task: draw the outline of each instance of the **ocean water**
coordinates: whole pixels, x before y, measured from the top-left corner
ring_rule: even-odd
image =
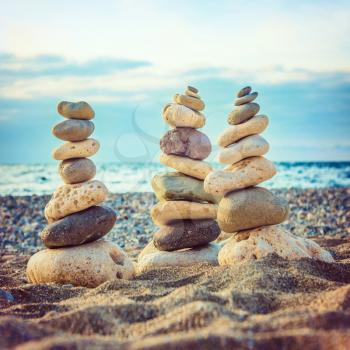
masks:
[[[279,172],[273,179],[266,181],[263,185],[268,188],[315,188],[338,187],[350,187],[350,162],[275,162]],[[57,172],[57,165],[51,164],[20,164],[18,165],[0,165],[0,195],[12,195],[51,194],[62,182]],[[97,165],[97,172],[96,179],[103,181],[111,192],[117,193],[132,192],[145,192],[152,191],[150,181],[153,175],[172,170],[156,163],[106,163]],[[214,164],[214,168],[220,168],[220,164]]]

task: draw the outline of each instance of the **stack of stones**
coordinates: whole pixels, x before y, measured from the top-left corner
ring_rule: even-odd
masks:
[[[285,258],[291,259],[303,257],[310,257],[328,261],[333,260],[329,253],[325,251],[312,241],[296,237],[276,226],[286,220],[288,215],[288,204],[282,199],[277,197],[265,188],[257,187],[258,184],[271,178],[276,174],[276,168],[272,162],[263,157],[269,150],[269,143],[259,134],[264,131],[268,124],[268,117],[264,115],[257,115],[260,109],[259,105],[253,101],[258,97],[258,92],[251,92],[251,87],[245,87],[238,92],[234,110],[228,114],[229,127],[219,137],[218,144],[222,148],[218,156],[218,162],[229,165],[223,170],[211,172],[205,179],[204,188],[207,192],[216,195],[223,196],[218,205],[217,219],[220,227],[224,232],[234,235],[219,252],[218,259],[220,265],[229,265],[242,260],[259,258],[274,252]]]
[[[153,240],[139,256],[139,271],[159,266],[185,266],[197,263],[216,263],[217,246],[209,243],[218,237],[220,230],[215,220],[217,213],[217,197],[205,192],[203,187],[205,178],[212,170],[211,166],[202,160],[208,157],[211,152],[211,144],[209,138],[204,134],[197,130],[205,125],[205,117],[201,112],[205,106],[199,95],[197,89],[189,86],[183,95],[177,93],[174,97],[174,103],[167,104],[163,110],[163,118],[172,128],[160,139],[160,146],[162,153],[159,162],[178,171],[155,176],[152,180],[152,186],[159,201],[151,210],[151,216],[154,223],[161,228],[154,235]]]
[[[45,216],[49,224],[41,233],[41,238],[47,249],[39,252],[30,258],[28,265],[27,272],[29,280],[34,283],[55,282],[93,287],[110,279],[121,278],[130,278],[133,274],[133,265],[125,253],[118,247],[102,239],[114,226],[116,219],[116,213],[110,208],[99,205],[107,198],[108,191],[104,184],[96,180],[92,180],[96,173],[96,168],[93,162],[88,158],[96,154],[100,146],[98,141],[88,137],[94,132],[94,125],[91,120],[96,115],[88,103],[84,102],[75,103],[63,101],[58,106],[58,111],[66,120],[54,126],[52,132],[58,138],[66,142],[53,151],[53,158],[61,161],[59,165],[59,174],[65,184],[58,188],[45,208]]]

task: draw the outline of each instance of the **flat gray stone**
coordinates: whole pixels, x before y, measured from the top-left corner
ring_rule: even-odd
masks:
[[[74,158],[72,159],[68,159],[60,162],[59,167],[59,173],[63,180],[67,184],[73,184],[87,181],[91,179],[95,176],[96,172],[96,167],[90,159],[86,158]]]

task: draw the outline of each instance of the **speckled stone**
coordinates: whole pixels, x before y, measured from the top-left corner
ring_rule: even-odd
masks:
[[[60,162],[59,167],[59,173],[61,177],[66,184],[73,184],[83,182],[90,180],[95,176],[96,172],[96,167],[90,159],[86,158],[74,158],[72,159],[68,159]]]
[[[59,114],[67,118],[72,119],[80,119],[89,120],[94,118],[95,114],[95,113],[91,106],[86,102],[82,101],[78,102],[73,102],[63,101],[58,104],[57,109]]]

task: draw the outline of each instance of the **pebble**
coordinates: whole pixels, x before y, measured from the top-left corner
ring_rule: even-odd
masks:
[[[309,258],[330,263],[334,262],[332,255],[327,251],[319,246],[316,242],[306,238],[296,236],[278,226],[266,226],[247,231],[247,238],[237,242],[234,237],[230,238],[220,251],[218,255],[218,260],[220,265],[234,265],[240,262],[252,260],[261,259],[270,254],[274,253],[287,260],[293,260],[305,258]]]
[[[198,179],[204,180],[208,174],[213,170],[210,164],[203,161],[182,157],[174,155],[169,155],[162,153],[160,157],[160,163],[166,166],[173,168],[178,171],[186,175],[194,177]]]
[[[237,93],[237,97],[239,98],[247,95],[251,93],[252,88],[249,86],[247,86],[243,88]]]
[[[287,202],[283,199],[275,195],[271,192],[264,188],[258,187],[251,187],[245,189],[232,192],[223,197],[218,206],[217,219],[221,230],[228,232],[235,232],[248,229],[256,228],[261,226],[274,225],[281,223],[287,219],[289,210]]]
[[[217,142],[220,147],[225,147],[247,136],[262,133],[266,128],[269,122],[267,115],[256,115],[244,123],[236,125],[229,126],[219,137]]]
[[[170,172],[165,174],[155,175],[152,179],[151,184],[154,191],[157,197],[161,201],[172,201],[181,200],[199,202],[204,202],[217,203],[222,197],[212,195],[204,191],[204,184],[203,180],[199,180],[193,177],[188,176],[183,174],[179,172]]]
[[[45,208],[45,216],[48,222],[51,223],[66,216],[83,210],[98,204],[104,201],[108,195],[108,191],[106,187],[102,182],[95,180],[77,184],[68,184],[58,187],[54,193],[51,199]]]
[[[93,123],[89,120],[85,120],[69,119],[55,125],[52,130],[53,135],[62,140],[67,141],[81,141],[87,139],[93,132],[95,127]]]
[[[173,127],[187,127],[196,129],[201,128],[205,125],[206,120],[204,115],[199,112],[193,110],[183,105],[175,103],[169,103],[164,107],[163,112],[163,118],[167,124]]]
[[[56,160],[64,160],[74,158],[79,158],[90,157],[97,153],[99,149],[100,145],[98,141],[91,138],[83,141],[73,142],[67,142],[63,144],[57,148],[52,151],[52,157]]]
[[[220,229],[215,220],[184,220],[172,224],[168,226],[162,226],[154,235],[153,239],[155,247],[160,250],[170,251],[179,250],[185,248],[190,248],[205,245],[214,240],[220,235]]]
[[[112,229],[116,221],[116,215],[114,211],[108,207],[98,206],[94,206],[84,210],[67,216],[45,227],[40,236],[46,246],[50,248],[81,245],[81,244],[91,242],[103,237]]]
[[[15,301],[15,299],[11,293],[7,291],[0,289],[0,303],[2,302],[11,303]]]
[[[90,180],[95,176],[96,172],[96,167],[94,163],[90,159],[86,158],[75,158],[69,159],[60,162],[59,167],[59,173],[61,177],[66,184],[73,184],[83,182]]]
[[[94,118],[95,114],[95,113],[91,106],[86,102],[82,101],[74,103],[74,102],[63,101],[58,104],[57,109],[59,114],[67,118],[72,119],[78,119],[89,120]]]
[[[198,94],[193,92],[189,90],[186,90],[185,93],[185,95],[189,96],[194,98],[201,99],[201,98]]]
[[[257,185],[258,184],[271,178],[276,174],[276,168],[272,162],[263,157],[251,157],[229,166],[223,171],[213,171],[205,178],[204,185],[204,189],[205,191],[214,195],[222,195],[222,196],[231,191]]]
[[[191,128],[176,128],[171,130],[170,130],[164,135],[160,141],[160,147],[163,152],[167,154],[171,154],[188,157],[192,159],[197,159],[202,160],[208,157],[212,149],[210,141],[208,137],[203,133],[195,129]]]
[[[194,93],[198,93],[199,92],[198,89],[192,86],[187,86],[187,90],[193,92]]]
[[[160,251],[154,246],[154,242],[152,240],[142,251],[138,257],[137,271],[140,273],[151,270],[167,267],[182,267],[198,265],[199,264],[218,265],[217,256],[221,245],[211,243],[206,246],[202,247],[170,252],[164,251]]]
[[[112,243],[102,239],[97,241],[79,246],[53,249],[47,249],[40,251],[32,256],[29,261],[27,267],[27,277],[30,283],[38,284],[43,283],[48,283],[71,284],[75,286],[80,286],[94,288],[107,281],[119,279],[131,279],[134,275],[134,267],[132,262],[125,252],[120,248]]]
[[[259,112],[260,108],[259,104],[252,102],[254,103],[249,103],[239,106],[237,106],[234,110],[229,113],[227,120],[229,124],[234,125],[235,125],[243,123],[251,118]]]
[[[193,110],[198,111],[202,111],[205,107],[203,100],[193,97],[185,95],[180,94],[176,94],[173,99],[173,100],[175,103],[183,105]]]
[[[257,156],[261,156],[267,153],[269,149],[269,144],[264,138],[259,135],[252,135],[246,137],[231,145],[221,150],[218,155],[218,162],[225,164],[233,164],[246,158],[251,157]]]
[[[154,223],[159,226],[166,225],[174,222],[178,220],[182,220],[211,219],[216,219],[217,213],[217,205],[206,203],[200,203],[185,201],[164,201],[158,203],[151,208],[151,217]]]
[[[254,93],[251,93],[242,97],[236,99],[235,104],[235,106],[238,106],[244,104],[249,103],[253,101],[257,98],[258,94],[257,92],[252,92]]]

